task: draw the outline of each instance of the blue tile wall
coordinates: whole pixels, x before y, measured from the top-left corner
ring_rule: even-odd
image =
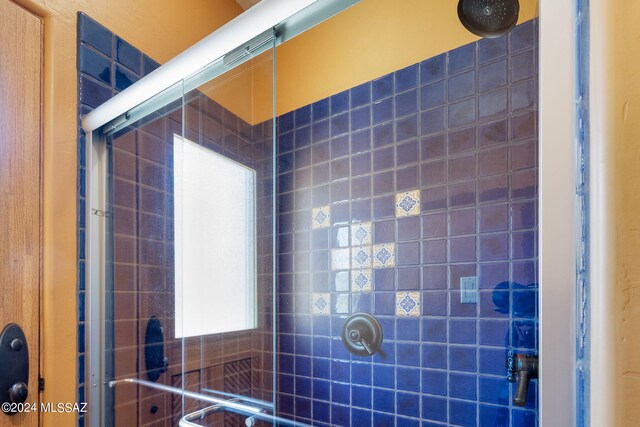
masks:
[[[537,20],[518,25],[508,36],[481,40],[352,88],[278,117],[278,305],[279,347],[278,402],[281,415],[318,426],[392,426],[431,425],[537,426],[537,383],[532,381],[525,409],[512,405],[515,387],[506,380],[506,352],[536,353],[538,348],[537,311]],[[375,314],[382,324],[385,338],[381,351],[371,357],[353,356],[344,349],[339,336],[346,315],[361,310]],[[477,303],[461,304],[460,279],[477,277]]]
[[[85,362],[85,268],[86,194],[85,181],[86,167],[85,162],[86,136],[81,128],[80,117],[87,113],[157,67],[158,63],[145,55],[82,12],[77,15],[77,32],[78,107],[78,190],[78,299],[78,400],[84,402],[85,379],[84,375],[86,367]],[[85,425],[82,414],[78,419],[78,425]]]

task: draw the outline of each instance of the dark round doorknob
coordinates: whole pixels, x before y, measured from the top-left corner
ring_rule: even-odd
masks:
[[[10,344],[12,350],[16,351],[16,352],[21,350],[23,348],[24,344],[22,340],[18,338],[17,338],[13,340],[12,340]]]
[[[12,403],[22,403],[26,400],[28,393],[28,389],[26,384],[22,382],[18,382],[13,385],[9,390],[9,398]]]

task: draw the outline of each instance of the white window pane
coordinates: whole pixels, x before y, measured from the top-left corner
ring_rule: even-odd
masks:
[[[186,337],[251,329],[256,327],[255,289],[256,285],[255,224],[255,171],[190,141],[176,136],[174,143],[175,284],[176,313],[175,322],[176,337]]]

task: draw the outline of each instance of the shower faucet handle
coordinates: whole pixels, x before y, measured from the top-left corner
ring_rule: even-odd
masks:
[[[538,378],[538,356],[534,355],[518,354],[516,357],[516,363],[517,381],[518,383],[516,393],[513,399],[514,406],[525,407],[530,380]]]
[[[356,328],[349,331],[349,339],[353,342],[362,345],[369,355],[373,355],[375,353],[371,348],[367,342],[362,335],[363,335],[360,330]]]

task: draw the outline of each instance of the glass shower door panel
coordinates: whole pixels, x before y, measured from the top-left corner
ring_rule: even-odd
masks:
[[[175,172],[173,180],[176,197],[175,241],[176,245],[176,336],[182,343],[172,348],[172,357],[183,359],[182,371],[173,373],[174,386],[221,398],[232,399],[273,410],[273,181],[273,54],[268,51],[186,94],[184,106],[184,132],[174,143]],[[229,412],[216,412],[197,422],[204,425],[244,425],[246,417]],[[207,406],[200,403],[187,401],[184,413]]]
[[[192,91],[107,138],[109,164],[109,229],[105,300],[105,381],[132,378],[273,410],[273,183],[273,52],[267,51]],[[105,387],[105,425],[177,425],[185,415],[212,405],[144,385],[120,383],[114,388]],[[246,417],[223,411],[214,411],[196,422],[202,425],[244,426]]]

